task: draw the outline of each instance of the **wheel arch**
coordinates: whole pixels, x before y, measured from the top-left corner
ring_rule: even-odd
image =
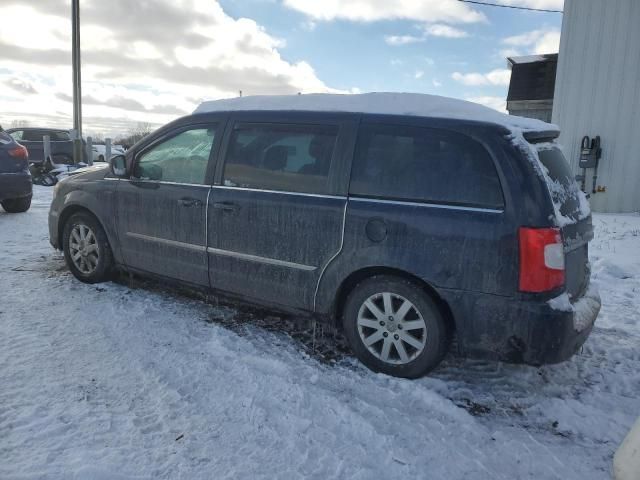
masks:
[[[72,215],[82,212],[91,215],[98,223],[105,233],[106,237],[113,252],[113,242],[109,235],[108,231],[103,223],[97,215],[89,208],[83,205],[73,204],[69,204],[60,214],[58,225],[58,229],[59,247],[61,251],[63,247],[63,240],[64,228],[67,222]]]
[[[336,327],[341,328],[341,321],[342,311],[349,295],[358,284],[369,278],[376,276],[385,275],[398,277],[407,280],[421,289],[435,302],[444,319],[451,334],[456,331],[456,323],[451,309],[448,304],[432,285],[420,278],[406,271],[397,268],[378,266],[371,266],[362,268],[353,272],[344,279],[338,288],[332,308],[331,317]]]

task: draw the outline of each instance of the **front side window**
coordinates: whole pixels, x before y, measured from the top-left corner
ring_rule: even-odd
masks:
[[[492,159],[486,149],[480,144],[464,135],[436,129],[396,126],[364,126],[360,133],[351,177],[350,190],[351,195],[399,200],[497,208],[501,208],[504,204],[502,191],[498,175]]]
[[[134,177],[141,179],[181,183],[198,184],[205,184],[210,152],[215,138],[215,128],[203,127],[184,131],[172,137],[153,146],[138,157],[134,173]]]
[[[329,173],[337,136],[337,126],[290,125],[252,125],[239,125],[232,133],[225,162],[223,180],[225,186],[308,193],[327,193],[329,189]]]

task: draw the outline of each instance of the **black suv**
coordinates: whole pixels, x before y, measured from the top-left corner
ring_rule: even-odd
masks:
[[[586,340],[600,308],[599,295],[589,284],[588,243],[593,235],[589,208],[554,140],[559,134],[553,125],[503,115],[466,102],[410,94],[371,94],[354,96],[306,95],[291,97],[251,97],[203,104],[195,113],[159,129],[104,167],[96,167],[58,183],[49,218],[51,244],[63,250],[69,268],[78,279],[91,283],[107,280],[115,268],[165,278],[282,310],[312,315],[342,328],[359,360],[374,370],[405,377],[419,377],[440,363],[455,333],[459,350],[465,354],[533,364],[563,361],[575,353]]]
[[[50,136],[51,156],[51,160],[53,164],[73,164],[73,143],[69,131],[49,128],[18,127],[10,129],[6,131],[17,141],[24,145],[28,150],[30,155],[29,162],[38,166],[46,161],[44,157],[44,147],[43,136]],[[87,161],[87,155],[83,147],[83,161]],[[83,145],[85,144],[83,139]]]

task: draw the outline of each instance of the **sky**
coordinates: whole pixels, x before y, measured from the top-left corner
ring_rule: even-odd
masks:
[[[329,92],[342,93],[393,91],[426,93],[466,99],[504,111],[510,74],[505,57],[558,51],[562,15],[484,6],[452,0],[151,0],[80,0],[84,133],[111,137],[125,134],[141,122],[157,126],[192,112],[201,101],[243,95]],[[31,126],[72,127],[71,27],[70,0],[0,0],[0,124],[6,128],[16,121],[27,121]],[[564,0],[491,0],[498,4],[536,8],[562,10]]]

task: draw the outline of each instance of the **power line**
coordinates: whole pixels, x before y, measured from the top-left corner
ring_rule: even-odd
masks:
[[[489,6],[522,10],[539,12],[556,13],[564,13],[560,10],[542,9],[526,7],[509,5],[499,4],[480,1],[474,0],[457,0],[461,2],[480,5]]]

